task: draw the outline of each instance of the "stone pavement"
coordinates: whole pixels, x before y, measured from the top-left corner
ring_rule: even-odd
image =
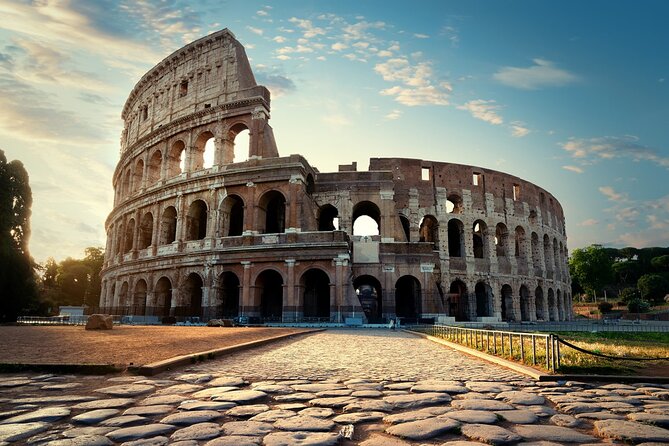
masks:
[[[0,376],[0,444],[99,445],[311,445],[471,445],[480,444],[507,445],[669,444],[669,385],[633,384],[598,385],[572,382],[539,383],[445,347],[405,333],[380,330],[331,330],[254,349],[151,378],[132,376],[100,377],[28,374]]]

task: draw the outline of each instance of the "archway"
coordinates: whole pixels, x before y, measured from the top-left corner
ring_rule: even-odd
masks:
[[[129,301],[129,285],[127,281],[125,281],[122,285],[120,290],[119,297],[119,306],[123,308],[124,308],[123,314],[127,314],[128,308],[131,304]]]
[[[160,245],[170,244],[174,242],[176,238],[176,234],[177,214],[175,207],[169,205],[163,212],[161,220]]]
[[[367,318],[369,323],[382,322],[382,288],[380,283],[375,277],[368,275],[362,275],[354,279],[353,285],[364,312]]]
[[[237,276],[232,272],[228,271],[223,273],[219,277],[219,290],[218,290],[220,306],[220,313],[222,318],[234,318],[239,316],[239,292],[240,282]]]
[[[456,321],[469,321],[469,305],[467,289],[465,283],[458,279],[451,283],[449,290],[448,300],[449,306],[449,315],[455,317]]]
[[[152,213],[148,212],[142,217],[139,232],[139,249],[145,249],[149,247],[152,242],[153,230],[153,217]]]
[[[546,309],[544,303],[544,297],[543,290],[539,285],[535,290],[535,300],[536,320],[546,320]]]
[[[221,220],[222,236],[238,236],[242,235],[244,226],[244,204],[242,199],[237,195],[228,195],[223,201],[221,205]]]
[[[487,227],[485,223],[480,220],[476,220],[473,225],[473,242],[474,258],[488,258],[487,247]]]
[[[135,229],[135,219],[130,219],[126,226],[125,239],[124,244],[124,248],[123,253],[129,253],[133,249]]]
[[[156,183],[161,179],[162,159],[162,153],[159,149],[153,152],[150,158],[148,168],[148,180],[147,182],[150,186]]]
[[[132,314],[137,315],[144,315],[146,311],[147,285],[146,281],[140,278],[135,285],[133,296],[132,305],[133,309]]]
[[[319,208],[318,225],[318,231],[333,231],[339,229],[339,223],[338,212],[337,208],[330,204],[325,204]]]
[[[496,225],[495,236],[495,243],[496,253],[497,257],[506,257],[508,249],[508,243],[509,233],[507,227],[503,223],[499,223]]]
[[[374,203],[369,201],[363,201],[358,203],[354,206],[352,215],[353,227],[353,235],[358,236],[369,236],[380,235],[381,231],[381,213],[378,206]]]
[[[492,290],[490,286],[484,282],[478,282],[475,287],[476,301],[476,317],[490,317],[493,312],[493,307]]]
[[[450,194],[447,198],[447,213],[460,214],[463,212],[463,202],[461,196],[457,194]]]
[[[172,305],[172,285],[170,279],[166,277],[161,277],[156,284],[154,291],[155,299],[155,307],[153,314],[157,316],[169,316]]]
[[[171,148],[168,155],[167,162],[167,172],[169,178],[174,177],[180,174],[186,170],[185,161],[185,153],[186,155],[185,147],[185,143],[179,140],[174,143]]]
[[[556,304],[554,292],[552,288],[548,288],[548,307],[547,312],[548,310],[549,321],[556,321],[558,316],[557,304]]]
[[[410,232],[410,223],[409,219],[405,216],[400,214],[399,217],[403,232],[405,236],[405,240],[406,242],[410,242],[411,241]]]
[[[421,221],[419,231],[419,241],[422,242],[432,243],[435,250],[439,250],[439,225],[437,220],[434,216],[426,215]]]
[[[396,316],[414,321],[418,318],[421,312],[421,289],[420,282],[414,277],[410,275],[400,277],[396,283],[395,288],[395,312]]]
[[[144,172],[144,162],[141,158],[136,163],[132,180],[132,188],[133,192],[137,192],[141,189]]]
[[[283,306],[283,278],[277,271],[271,270],[265,270],[260,274],[256,280],[256,288],[260,294],[260,310],[261,316],[265,322],[276,322],[282,320]]]
[[[515,318],[513,308],[513,292],[511,286],[507,284],[504,284],[501,289],[501,317],[503,321],[511,322],[515,321]]]
[[[448,223],[447,232],[448,230],[448,245],[449,257],[464,257],[464,225],[460,220],[456,219],[451,219]]]
[[[526,236],[525,231],[522,226],[517,226],[515,230],[515,242],[514,257],[524,258],[526,251]]]
[[[187,230],[187,240],[200,240],[205,238],[207,233],[207,206],[205,202],[201,200],[196,200],[191,203],[187,216],[186,226]]]
[[[303,290],[303,315],[306,320],[330,321],[330,281],[328,275],[323,271],[319,269],[310,269],[302,275],[300,282]]]
[[[284,196],[281,192],[274,190],[264,193],[259,202],[259,221],[264,223],[263,233],[283,233],[285,229],[286,200]]]
[[[184,285],[184,316],[193,317],[202,317],[202,294],[203,282],[201,276],[196,273],[190,273],[187,278]]]
[[[531,320],[530,299],[529,291],[526,285],[521,285],[519,292],[520,296],[521,321],[527,321]]]
[[[564,311],[564,302],[562,298],[561,291],[557,289],[556,293],[556,297],[558,312],[558,320],[561,321],[565,320]]]

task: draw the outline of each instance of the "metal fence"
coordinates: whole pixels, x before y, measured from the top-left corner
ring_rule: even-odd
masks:
[[[86,325],[89,317],[88,315],[79,316],[71,315],[63,315],[59,316],[44,317],[34,316],[24,316],[17,318],[17,324],[24,325]],[[122,322],[120,316],[112,316],[114,324],[119,324]]]
[[[421,332],[497,356],[518,360],[529,365],[542,367],[553,372],[560,367],[560,350],[558,337],[552,334],[544,334],[482,329],[466,328],[454,326],[436,324],[434,325],[420,325],[413,327],[413,330]]]

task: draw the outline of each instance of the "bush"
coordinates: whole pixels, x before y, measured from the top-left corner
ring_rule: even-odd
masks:
[[[652,302],[661,302],[666,294],[669,292],[669,281],[661,275],[657,274],[645,274],[638,280],[637,285],[643,299]]]
[[[625,305],[626,305],[631,301],[640,298],[639,293],[637,289],[633,287],[629,287],[625,288],[620,292],[619,297],[624,304]]]
[[[647,301],[640,299],[634,299],[628,302],[628,306],[629,312],[634,313],[643,313],[649,311],[650,307],[650,305]]]
[[[613,308],[613,304],[610,303],[605,301],[603,301],[599,303],[598,306],[599,311],[603,314],[609,313],[612,309]]]

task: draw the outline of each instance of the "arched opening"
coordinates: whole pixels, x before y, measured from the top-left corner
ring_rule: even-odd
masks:
[[[145,249],[149,247],[152,242],[153,230],[153,217],[152,213],[148,212],[143,215],[141,221],[139,231],[139,249]]]
[[[185,154],[186,156],[185,147],[185,143],[179,140],[174,143],[171,148],[168,154],[167,165],[168,177],[174,177],[180,174],[185,171]]]
[[[538,236],[536,232],[532,232],[531,235],[532,262],[535,269],[535,276],[537,272],[537,268],[542,268],[541,261],[541,254]]]
[[[281,192],[274,190],[264,193],[259,202],[259,221],[264,222],[263,233],[283,233],[285,229],[286,201],[284,196]]]
[[[172,206],[168,206],[163,212],[161,220],[160,245],[164,245],[173,243],[176,239],[176,234],[177,214],[176,209]]]
[[[546,310],[544,300],[543,290],[540,285],[535,290],[535,302],[536,320],[546,320]]]
[[[330,321],[330,281],[328,275],[323,271],[319,269],[310,269],[303,274],[301,280],[301,284],[303,291],[303,315],[306,320]]]
[[[552,270],[551,254],[552,254],[550,239],[547,234],[544,234],[543,240],[544,256],[544,261],[546,270]]]
[[[400,214],[399,217],[405,238],[406,243],[411,241],[410,234],[410,223],[409,219],[405,216]]]
[[[559,268],[560,262],[559,248],[557,239],[553,238],[553,265],[556,270],[556,274],[558,269]]]
[[[116,254],[123,254],[125,250],[125,232],[123,223],[119,223],[116,234],[117,240],[116,247]]]
[[[558,320],[562,321],[565,320],[564,303],[564,302],[561,295],[561,291],[557,289],[556,294],[556,298],[558,310]]]
[[[521,285],[520,290],[520,303],[521,317],[521,321],[531,321],[530,297],[528,288],[524,285]]]
[[[191,150],[191,154],[192,158],[191,167],[193,171],[211,167],[213,165],[215,149],[215,139],[213,133],[209,131],[205,131],[196,138],[194,146]]]
[[[308,174],[306,178],[305,189],[305,190],[308,195],[312,195],[314,193],[315,189],[315,182],[312,174]]]
[[[154,292],[155,298],[155,309],[152,313],[157,316],[169,316],[172,305],[172,285],[170,279],[166,277],[160,278],[156,284]]]
[[[487,258],[487,242],[486,244],[487,227],[485,223],[480,220],[476,220],[473,225],[473,249],[475,258]]]
[[[161,175],[162,157],[162,153],[159,149],[153,152],[150,158],[147,172],[148,178],[148,184],[153,184],[157,183],[160,179]]]
[[[144,161],[140,158],[135,165],[135,167],[132,181],[133,185],[132,188],[135,193],[140,190],[142,185],[142,181],[144,172]]]
[[[136,315],[144,315],[146,310],[147,284],[145,280],[139,279],[135,285],[133,296],[132,304],[133,308],[131,314]]]
[[[402,277],[396,282],[395,289],[395,310],[396,316],[410,320],[406,322],[416,322],[421,312],[421,289],[420,282],[415,277],[408,275]]]
[[[419,234],[419,241],[422,242],[432,243],[435,250],[439,250],[439,225],[437,220],[434,216],[428,215],[423,217],[420,223]]]
[[[501,287],[501,317],[503,321],[512,322],[515,320],[513,308],[513,294],[511,286],[506,284]]]
[[[337,208],[330,204],[325,204],[319,208],[318,225],[318,231],[334,231],[339,229],[339,223],[338,212]]]
[[[239,316],[239,302],[240,282],[237,276],[229,271],[222,273],[219,277],[219,290],[218,290],[220,305],[220,313],[222,318],[234,318]]]
[[[112,284],[111,288],[111,292],[110,297],[107,302],[107,303],[109,307],[113,307],[114,303],[116,288],[115,284]],[[114,313],[117,311],[115,311],[111,308],[110,308],[110,312]]]
[[[469,321],[469,304],[466,284],[460,280],[456,280],[450,284],[448,299],[449,315],[455,317],[456,321]]]
[[[129,253],[133,248],[134,237],[135,231],[135,219],[130,219],[126,225],[125,235],[124,248],[123,253]]]
[[[514,257],[524,257],[526,250],[526,235],[525,231],[521,226],[517,226],[515,230],[515,240]]]
[[[186,224],[187,236],[187,240],[200,240],[205,238],[207,233],[207,206],[205,202],[201,200],[194,200],[189,207]]]
[[[127,313],[128,308],[131,304],[129,300],[129,286],[128,282],[123,282],[119,295],[119,305],[123,307],[125,307],[125,309],[124,313],[128,314]]]
[[[552,288],[548,288],[548,311],[549,321],[556,321],[558,315],[557,304],[556,304],[554,292]]]
[[[476,317],[490,317],[493,312],[493,307],[492,290],[490,286],[484,282],[478,282],[475,287],[476,301]]]
[[[368,275],[362,275],[354,279],[353,284],[357,296],[369,323],[380,322],[382,321],[382,288],[380,283],[375,277]]]
[[[261,316],[265,322],[276,322],[282,320],[283,304],[283,278],[277,271],[271,270],[264,270],[258,277],[256,281],[256,288],[260,294],[260,310]]]
[[[507,227],[503,223],[499,223],[496,225],[495,236],[495,241],[496,255],[499,257],[506,257],[507,255],[509,233]]]
[[[457,194],[449,194],[447,198],[447,202],[446,204],[448,213],[459,214],[463,213],[463,204],[461,196]]]
[[[221,205],[221,211],[220,216],[221,220],[222,236],[238,236],[242,235],[244,228],[244,204],[242,198],[236,195],[228,195],[223,201]]]
[[[353,209],[352,220],[353,218],[353,236],[369,236],[380,235],[381,227],[381,213],[378,207],[375,203],[368,201],[363,201],[356,204]]]
[[[201,276],[196,273],[190,273],[187,278],[183,286],[184,294],[184,315],[188,317],[195,317],[200,318],[202,315],[202,294],[203,282]]]
[[[464,225],[460,220],[456,219],[452,219],[448,221],[448,225],[447,229],[448,233],[448,249],[450,257],[463,257],[464,251]]]
[[[212,136],[205,142],[203,156],[203,169],[207,169],[211,168],[214,164],[215,154],[216,149],[215,138]]]
[[[244,124],[240,123],[234,126],[233,126],[228,135],[229,141],[228,150],[232,157],[230,162],[237,163],[247,161],[250,155],[250,132]]]

